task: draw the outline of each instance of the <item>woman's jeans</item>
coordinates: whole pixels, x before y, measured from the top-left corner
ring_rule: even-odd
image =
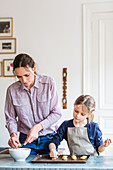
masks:
[[[40,154],[45,154],[49,155],[50,151],[49,150],[49,142],[50,144],[52,140],[54,135],[55,135],[55,132],[48,134],[44,136],[39,136],[38,139],[37,139],[30,143],[28,143],[24,146],[21,147],[26,148],[31,148],[31,153],[29,153],[33,155]],[[20,133],[19,140],[22,145],[25,141],[27,137],[27,135],[22,133]]]

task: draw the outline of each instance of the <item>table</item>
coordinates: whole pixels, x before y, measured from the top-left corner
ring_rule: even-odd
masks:
[[[69,170],[88,170],[92,169],[95,170],[113,170],[113,157],[107,156],[90,156],[90,157],[86,163],[75,163],[77,164],[73,163],[32,163],[31,161],[35,156],[36,155],[32,155],[27,158],[25,162],[16,162],[11,158],[9,154],[1,154],[0,157],[0,170],[18,170],[46,170],[44,169],[51,170],[62,170],[66,169]]]

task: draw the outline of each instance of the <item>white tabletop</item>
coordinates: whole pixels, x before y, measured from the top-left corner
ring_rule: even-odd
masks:
[[[51,169],[53,170],[57,168],[57,170],[60,169],[60,170],[67,169],[72,169],[76,170],[81,169],[87,169],[100,170],[113,170],[113,157],[97,156],[90,156],[86,163],[32,163],[31,161],[35,156],[33,155],[28,157],[25,162],[16,162],[11,158],[9,154],[1,154],[0,157],[0,169],[12,169],[21,170],[21,169],[23,170],[27,168],[28,169],[36,170],[41,169]]]

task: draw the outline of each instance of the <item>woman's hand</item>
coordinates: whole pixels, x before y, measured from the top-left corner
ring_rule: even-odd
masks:
[[[13,148],[16,148],[17,150],[18,146],[17,144],[19,144],[20,143],[18,138],[16,134],[14,133],[12,133],[10,138],[8,142],[9,146]]]
[[[43,129],[41,124],[40,123],[35,125],[30,129],[30,130],[24,143],[25,146],[27,143],[31,143],[33,141],[38,138],[38,132]]]

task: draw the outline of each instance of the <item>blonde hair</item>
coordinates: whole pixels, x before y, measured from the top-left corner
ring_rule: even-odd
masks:
[[[78,97],[75,102],[74,105],[83,105],[87,108],[89,113],[89,117],[88,118],[90,122],[92,120],[91,115],[91,114],[95,109],[95,101],[93,97],[89,95],[82,95]]]

